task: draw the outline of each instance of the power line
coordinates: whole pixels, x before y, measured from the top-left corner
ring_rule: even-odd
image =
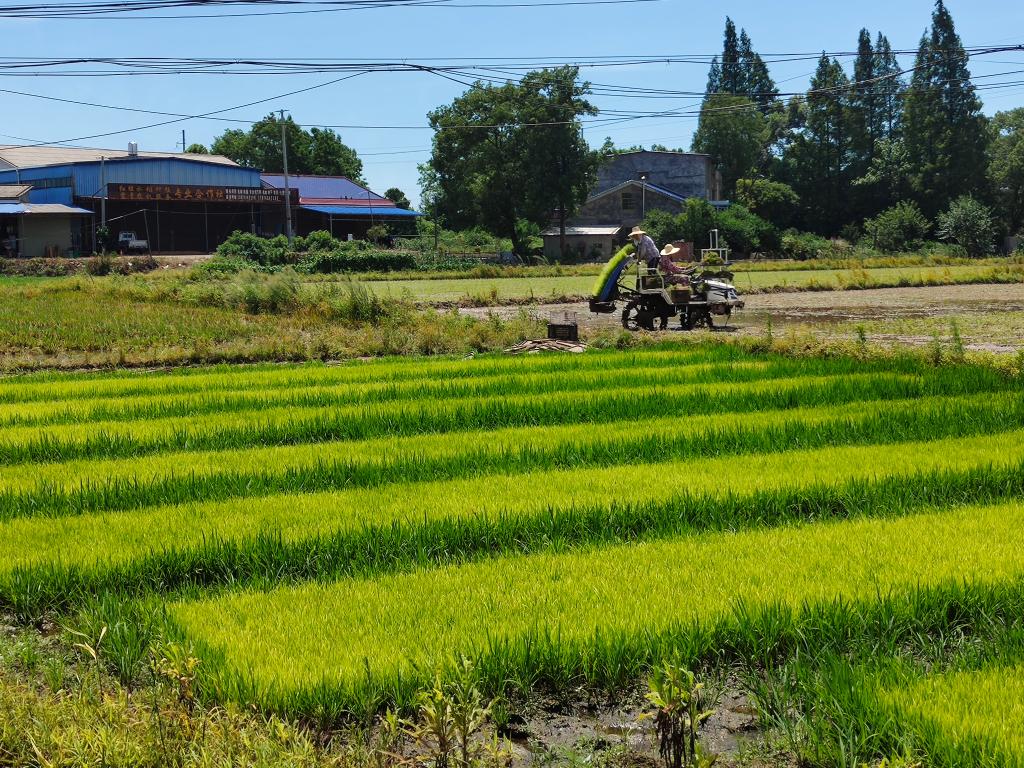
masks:
[[[92,77],[201,74],[214,75],[324,74],[328,73],[390,71],[421,71],[426,69],[435,72],[498,74],[517,76],[531,70],[569,66],[585,69],[594,68],[645,66],[657,64],[694,64],[706,66],[713,57],[706,54],[676,54],[651,56],[488,58],[421,58],[416,60],[384,61],[364,59],[314,58],[291,59],[247,57],[230,59],[198,57],[86,57],[64,58],[34,57],[0,57],[0,76]],[[833,51],[814,53],[769,54],[762,57],[767,65],[817,59],[823,55],[834,58],[857,56],[856,52]],[[976,46],[963,49],[968,56],[1024,51],[1022,44],[994,47]],[[73,66],[97,66],[106,68],[64,72],[48,71]],[[896,56],[917,54],[916,48],[893,51]]]
[[[463,0],[145,0],[134,2],[129,1],[98,3],[55,3],[40,5],[0,5],[0,18],[37,19],[93,19],[114,20],[243,18],[251,17],[317,14],[400,7],[454,8],[528,8],[648,3],[659,0],[484,0],[469,1]],[[310,6],[299,9],[246,11],[238,13],[160,13],[184,8],[225,6],[232,7],[265,6],[269,5]],[[157,14],[147,14],[142,11],[157,11]]]

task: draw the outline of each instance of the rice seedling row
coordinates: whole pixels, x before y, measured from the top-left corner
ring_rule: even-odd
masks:
[[[553,542],[582,543],[804,519],[904,511],[922,503],[943,504],[984,497],[1007,498],[1022,491],[1024,431],[1001,435],[876,446],[862,446],[719,458],[698,463],[684,462],[479,477],[461,480],[390,485],[386,495],[373,488],[265,497],[58,518],[18,518],[0,524],[0,599],[24,614],[104,589],[159,590],[178,585],[228,583],[264,577],[340,575],[548,546]],[[670,478],[661,482],[629,482],[630,478]]]
[[[724,346],[653,348],[643,352],[640,358],[632,354],[596,352],[583,356],[538,357],[520,358],[486,357],[468,364],[463,360],[424,361],[407,358],[349,362],[327,365],[316,363],[189,368],[170,371],[67,374],[44,373],[0,378],[0,403],[23,403],[87,398],[91,399],[199,393],[217,390],[268,389],[318,384],[327,385],[355,385],[381,382],[435,381],[439,379],[471,379],[498,375],[551,374],[609,370],[643,365],[647,369],[667,366],[748,360],[749,356],[737,348]]]
[[[948,768],[965,765],[993,768],[1021,768],[1024,764],[1024,664],[1011,658],[982,669],[962,669],[923,676],[909,672],[890,676],[882,690],[875,688],[878,701],[874,719],[893,718],[904,731],[903,738],[927,755],[928,764]]]
[[[753,412],[878,400],[962,394],[965,386],[990,393],[1013,390],[1012,380],[986,375],[967,385],[960,379],[899,374],[860,374],[837,377],[793,377],[734,383],[683,385],[662,388],[656,394],[631,388],[588,393],[585,398],[574,392],[441,401],[429,400],[334,408],[315,408],[218,414],[199,420],[184,418],[130,422],[98,422],[75,426],[22,427],[0,430],[0,465],[91,458],[128,458],[172,450],[218,450],[265,445],[281,445],[488,429],[581,423],[596,424],[625,419],[650,421],[702,413]]]
[[[780,358],[709,361],[658,353],[642,365],[626,364],[633,357],[605,358],[607,366],[563,371],[524,371],[510,377],[507,373],[494,372],[477,375],[418,377],[395,381],[386,378],[357,382],[320,382],[315,375],[308,381],[296,381],[286,387],[260,388],[246,382],[244,372],[236,386],[199,392],[165,393],[114,399],[109,396],[69,398],[0,404],[0,428],[6,427],[108,421],[149,420],[188,415],[198,416],[227,411],[246,411],[277,407],[323,407],[437,399],[480,398],[511,394],[522,395],[583,390],[593,388],[652,387],[697,380],[716,381],[739,381],[800,376],[824,377],[857,374],[914,375],[952,380],[963,378],[962,387],[998,386],[998,374],[970,367],[970,377],[955,376],[943,368],[937,371],[909,362],[892,365],[862,365],[850,360],[805,361]]]
[[[308,493],[335,489],[537,471],[781,451],[838,445],[880,444],[983,434],[1024,428],[1024,397],[1006,392],[978,402],[949,397],[894,401],[872,401],[820,408],[801,408],[752,414],[734,413],[659,420],[638,433],[634,421],[495,430],[303,445],[155,454],[140,465],[136,460],[106,459],[12,466],[4,470],[0,502],[0,520],[24,516],[55,516],[281,493]]]
[[[741,532],[715,533],[568,553],[549,552],[361,579],[283,587],[267,592],[244,592],[170,605],[169,613],[183,636],[205,648],[214,668],[208,685],[218,696],[318,717],[330,717],[389,700],[407,706],[420,684],[461,655],[472,659],[492,688],[509,679],[530,690],[544,681],[566,684],[579,679],[597,685],[620,681],[674,649],[691,662],[733,648],[768,654],[784,634],[827,625],[843,627],[852,605],[895,613],[967,595],[1001,595],[1003,608],[1021,605],[1024,571],[1024,506],[1015,502],[998,506],[961,508],[888,520],[860,520]],[[680,600],[681,586],[692,599]]]
[[[615,390],[625,387],[659,387],[697,381],[748,381],[801,374],[800,368],[790,363],[739,362],[724,364],[677,364],[640,370],[609,369],[605,371],[558,374],[524,374],[516,377],[511,387],[508,375],[499,375],[452,381],[418,380],[396,383],[386,381],[353,385],[304,385],[282,389],[254,390],[247,388],[214,391],[210,393],[137,397],[111,403],[110,398],[0,405],[0,426],[50,425],[96,421],[135,421],[187,415],[198,416],[213,412],[248,411],[274,407],[347,407],[395,402],[420,403],[435,400],[480,399],[513,392],[521,396],[595,389]]]

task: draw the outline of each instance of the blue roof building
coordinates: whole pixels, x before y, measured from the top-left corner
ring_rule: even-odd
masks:
[[[294,214],[295,232],[304,235],[317,230],[323,230],[343,239],[363,238],[370,226],[382,224],[394,229],[407,227],[423,214],[396,206],[394,202],[345,177],[289,174],[288,187],[299,192],[299,210]],[[282,191],[285,186],[283,173],[262,173],[263,184]]]

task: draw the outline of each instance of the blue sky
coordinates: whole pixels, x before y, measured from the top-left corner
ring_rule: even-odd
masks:
[[[718,3],[663,0],[642,4],[507,9],[401,8],[245,19],[139,20],[0,20],[5,56],[335,57],[401,61],[435,57],[519,57],[711,54],[718,52],[726,14],[751,35],[755,49],[763,54],[853,50],[860,27],[886,33],[895,48],[914,48],[930,20],[932,0],[863,0],[837,3],[824,0],[775,3],[740,0]],[[338,75],[310,74],[280,76],[168,76],[70,79],[14,77],[0,67],[0,88],[137,108],[196,114],[327,82]],[[451,101],[464,88],[434,75],[418,73],[377,73],[227,114],[235,118],[258,119],[271,110],[287,109],[299,123],[424,126],[428,110]],[[0,142],[50,141],[135,127],[158,121],[152,116],[59,104],[1,93]],[[429,157],[429,129],[386,130],[340,129],[343,139],[363,156],[366,178],[377,191],[396,185],[418,201],[416,164]],[[1024,3],[1019,0],[947,0],[965,45],[1024,44]],[[706,64],[660,64],[584,72],[592,82],[678,90],[703,90],[707,73]],[[595,147],[609,134],[618,145],[659,143],[688,148],[696,118],[652,118],[587,129],[587,137]],[[188,142],[208,143],[229,124],[194,118],[183,123],[80,142],[84,145],[120,148],[135,139],[143,150],[175,150],[184,127]],[[815,62],[793,61],[770,65],[782,91],[805,89]],[[973,58],[970,67],[974,76],[1024,70],[1024,52]],[[592,101],[606,109],[663,110],[695,103],[692,99],[653,100],[604,97]],[[1024,105],[1024,86],[982,93],[987,113]],[[1012,74],[992,80],[1024,80],[1024,74]]]

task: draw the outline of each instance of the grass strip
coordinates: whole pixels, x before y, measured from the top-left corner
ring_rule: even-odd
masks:
[[[778,633],[776,625],[819,606],[818,616],[841,612],[844,605],[875,602],[917,590],[993,586],[1019,581],[1024,574],[1024,505],[1016,502],[885,520],[869,519],[734,533],[717,533],[572,553],[545,553],[355,580],[284,587],[265,593],[242,592],[202,601],[172,604],[170,614],[185,636],[214,652],[218,695],[302,714],[342,713],[368,701],[389,699],[408,704],[420,683],[461,654],[475,660],[489,681],[514,680],[531,689],[543,680],[611,680],[676,648],[691,656],[714,651],[724,635],[730,645],[762,646]]]
[[[390,483],[463,478],[477,475],[526,473],[537,471],[781,451],[835,445],[876,444],[988,434],[1024,427],[1024,397],[1006,392],[977,402],[955,397],[863,402],[820,408],[803,408],[755,413],[728,413],[652,421],[640,431],[634,421],[522,428],[231,450],[164,453],[148,457],[143,464],[133,460],[109,459],[18,465],[6,469],[0,499],[0,520],[24,516],[55,516],[284,493],[304,493],[355,487],[376,487]]]
[[[462,480],[390,485],[385,493],[373,488],[308,494],[291,494],[57,518],[18,518],[0,524],[0,599],[23,616],[109,587],[146,591],[247,580],[372,572],[489,553],[536,549],[558,541],[582,543],[801,519],[906,510],[924,502],[938,504],[984,497],[1001,498],[1024,491],[1024,431],[999,435],[874,446],[858,446],[669,463],[481,477]]]

